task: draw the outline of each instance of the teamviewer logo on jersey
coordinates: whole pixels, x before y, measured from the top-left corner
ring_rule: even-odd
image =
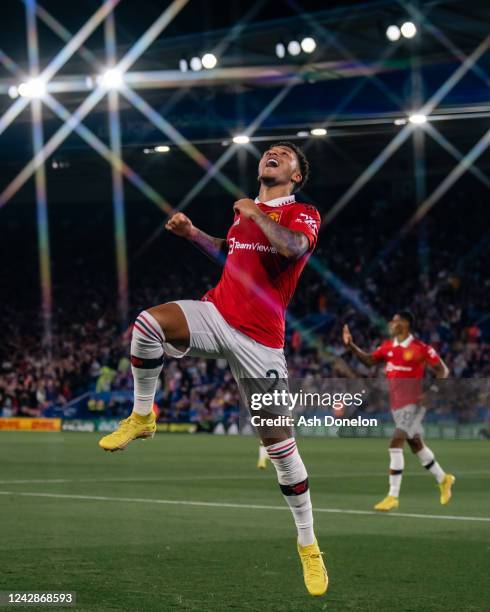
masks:
[[[236,238],[233,237],[228,240],[228,256],[239,250],[250,251],[256,251],[262,253],[269,253],[276,254],[278,249],[270,245],[265,245],[257,242],[251,243],[246,243],[238,241]]]

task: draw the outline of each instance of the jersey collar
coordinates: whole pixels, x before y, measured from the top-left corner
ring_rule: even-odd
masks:
[[[271,207],[276,207],[287,204],[291,204],[295,202],[295,196],[293,195],[289,195],[289,196],[277,198],[270,200],[266,202],[262,202],[264,204]],[[261,203],[258,197],[254,200],[256,204]]]
[[[411,333],[405,340],[400,343],[399,343],[397,339],[394,340],[393,345],[394,346],[402,346],[403,348],[407,348],[412,341],[413,340],[413,336]]]

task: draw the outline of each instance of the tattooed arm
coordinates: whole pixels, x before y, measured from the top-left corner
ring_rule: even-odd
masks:
[[[235,212],[254,221],[260,228],[272,244],[280,254],[290,259],[298,259],[304,255],[309,247],[309,241],[307,237],[304,233],[286,228],[273,221],[269,216],[262,212],[252,199],[242,199],[235,203],[234,208]]]

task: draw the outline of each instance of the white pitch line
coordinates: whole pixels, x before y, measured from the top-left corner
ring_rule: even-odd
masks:
[[[141,477],[137,476],[130,478],[90,478],[72,479],[68,478],[50,479],[24,479],[0,480],[0,485],[21,484],[58,484],[81,483],[99,483],[166,482],[199,481],[242,480],[252,480],[256,481],[260,476],[258,471],[247,475],[184,476],[152,477]],[[309,474],[310,479],[359,478],[370,477],[385,477],[385,473],[382,470],[377,472],[360,472],[353,474]],[[490,471],[482,470],[469,471],[457,472],[457,476],[474,475],[490,475]],[[404,472],[404,476],[427,478],[427,473],[420,470],[416,472]],[[270,473],[276,475],[271,470]]]
[[[62,499],[68,499],[88,501],[123,502],[136,503],[142,503],[164,505],[173,505],[203,507],[245,509],[290,511],[287,506],[278,506],[254,504],[243,504],[219,502],[190,501],[186,500],[171,500],[144,498],[135,498],[79,495],[30,492],[0,491],[0,495],[5,495]],[[329,508],[315,508],[313,512],[320,513],[351,514],[358,515],[379,516],[383,514],[391,517],[433,519],[438,520],[449,520],[479,522],[490,522],[490,517],[461,516],[449,515],[438,515],[407,513],[383,513],[371,511]]]

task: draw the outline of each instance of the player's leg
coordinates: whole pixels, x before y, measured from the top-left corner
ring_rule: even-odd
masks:
[[[180,358],[186,353],[208,357],[217,357],[221,355],[218,339],[213,332],[213,324],[214,308],[211,304],[192,300],[181,301],[165,304],[143,311],[135,320],[131,344],[131,363],[134,382],[134,405],[132,414],[121,423],[117,430],[99,441],[99,445],[105,450],[115,451],[124,449],[129,442],[138,438],[152,437],[156,429],[153,405],[159,377],[163,366],[163,357],[164,353],[172,357]]]
[[[389,511],[399,507],[399,496],[404,466],[404,460],[403,449],[406,437],[406,433],[403,430],[396,428],[390,443],[389,448],[390,463],[389,464],[389,491],[387,496],[373,507],[380,511]]]
[[[450,501],[452,494],[452,487],[455,481],[454,475],[445,473],[437,461],[433,452],[425,443],[421,435],[417,433],[412,439],[406,439],[412,451],[418,458],[422,466],[433,475],[437,482],[440,492],[440,504],[445,505]]]
[[[326,592],[328,585],[328,576],[313,528],[313,513],[307,472],[296,444],[292,428],[286,425],[280,426],[257,428],[262,443],[276,471],[279,486],[284,498],[292,513],[297,531],[297,546],[302,565],[306,588],[311,595],[320,596]],[[242,379],[246,378],[265,379],[268,373],[272,373],[283,382],[287,380],[287,368],[283,351],[269,348],[259,344],[240,334],[240,337],[228,359],[233,374],[239,386],[242,399],[248,407],[249,394]],[[278,414],[261,412],[260,416],[274,417]]]
[[[164,346],[173,346],[177,351],[184,352],[189,346],[189,331],[186,319],[180,307],[174,303],[167,303],[154,307],[140,313],[134,323],[131,344],[131,366],[134,383],[134,399],[133,410],[130,416],[122,422],[117,430],[99,441],[99,445],[105,450],[113,451],[122,450],[134,439],[152,437],[156,431],[155,417],[153,411],[153,405],[159,377],[163,367]]]
[[[262,442],[259,445],[259,454],[257,464],[257,468],[260,469],[266,469],[267,465],[267,461],[269,457],[267,451]]]

